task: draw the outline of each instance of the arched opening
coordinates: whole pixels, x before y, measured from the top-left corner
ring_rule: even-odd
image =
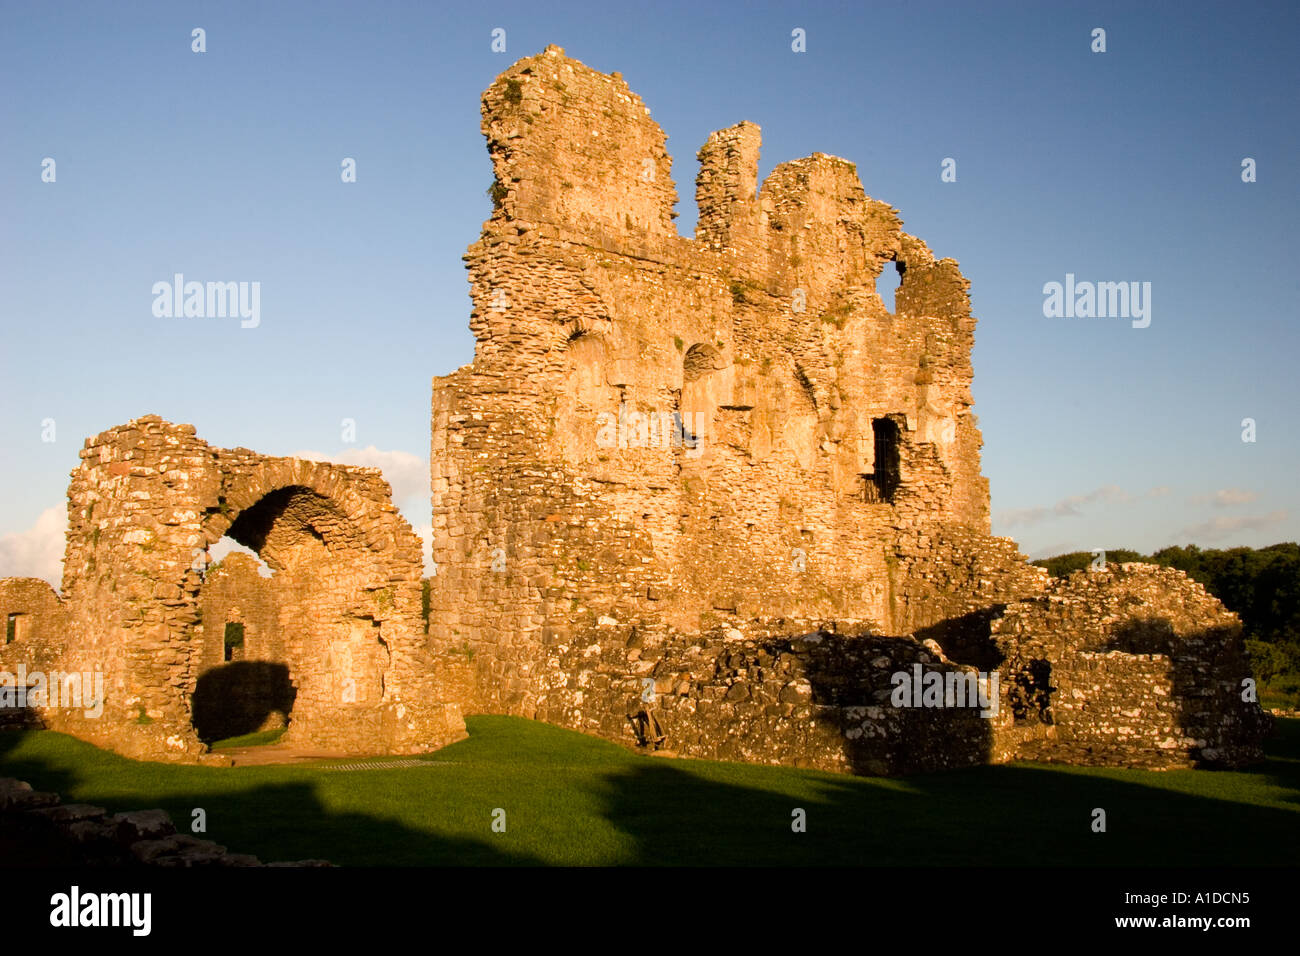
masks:
[[[208,744],[257,733],[275,737],[287,727],[296,694],[287,664],[267,661],[236,660],[208,670],[199,676],[192,702],[193,725],[200,741]]]
[[[675,427],[680,428],[683,444],[688,448],[698,448],[705,440],[706,434],[711,430],[714,414],[720,406],[726,404],[729,397],[725,392],[728,386],[725,377],[716,374],[727,365],[722,353],[712,345],[697,342],[688,349],[683,358],[680,404]]]
[[[291,679],[279,615],[279,602],[273,570],[254,551],[225,536],[211,551],[222,556],[207,568],[200,594],[201,659],[192,704],[192,719],[198,739],[209,744],[230,738],[287,729],[296,693]]]
[[[385,673],[392,663],[382,625],[394,606],[394,590],[375,585],[388,580],[362,531],[334,500],[307,487],[287,486],[272,491],[236,514],[213,551],[225,551],[225,556],[205,570],[198,594],[201,640],[191,712],[196,735],[205,743],[287,728],[286,741],[344,738],[369,719],[384,695]]]
[[[556,404],[548,435],[558,446],[567,461],[587,461],[605,454],[618,445],[617,434],[610,428],[608,436],[600,427],[605,421],[617,419],[621,413],[619,389],[610,384],[618,366],[608,338],[599,328],[594,329],[576,318],[565,344],[565,389],[556,396]]]
[[[701,343],[693,345],[688,349],[683,359],[683,382],[688,383],[693,383],[714,371],[722,367],[722,358],[720,352],[713,346]]]

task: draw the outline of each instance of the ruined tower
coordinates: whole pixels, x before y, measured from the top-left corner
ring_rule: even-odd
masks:
[[[981,437],[972,407],[970,358],[976,321],[959,267],[905,232],[895,209],[865,193],[852,163],[823,153],[781,164],[759,185],[760,128],[746,121],[712,134],[699,152],[697,235],[684,239],[674,228],[676,194],[663,132],[618,73],[603,75],[551,47],[508,68],[482,95],[482,127],[494,168],[493,213],[467,255],[476,345],[473,363],[433,382],[432,479],[434,577],[430,629],[432,650],[474,655],[474,709],[525,715],[624,740],[667,726],[655,739],[687,753],[878,772],[1006,759],[1025,741],[1052,736],[1034,715],[919,715],[888,707],[890,674],[912,666],[984,672],[1016,656],[1016,641],[996,641],[991,628],[1008,604],[1043,593],[1048,578],[1008,540],[990,535],[988,485],[980,470]],[[1009,677],[1006,700],[1032,698],[1036,659]],[[876,291],[885,268],[901,275],[892,311]]]
[[[648,614],[677,629],[696,629],[713,618],[851,618],[899,635],[1013,595],[1037,579],[1009,542],[989,537],[988,487],[979,470],[980,437],[970,394],[973,333],[966,283],[952,259],[936,260],[924,243],[904,233],[894,208],[865,195],[852,163],[822,154],[780,165],[758,188],[759,129],[749,122],[713,134],[700,152],[697,238],[678,237],[673,222],[676,197],[664,134],[620,77],[597,72],[551,48],[508,69],[483,95],[483,127],[495,172],[493,215],[468,253],[476,346],[474,363],[433,383],[433,505],[436,633],[445,641],[472,637],[497,664],[490,694],[515,703],[537,693],[527,677],[546,646],[605,616],[621,621]],[[876,278],[888,267],[902,274],[892,314],[875,291]]]

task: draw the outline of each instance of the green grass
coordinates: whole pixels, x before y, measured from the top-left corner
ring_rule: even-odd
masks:
[[[1065,864],[1158,865],[1292,864],[1300,855],[1300,720],[1281,720],[1266,762],[1243,772],[1176,771],[1156,772],[1018,764],[895,779],[859,778],[810,771],[643,756],[601,740],[522,719],[482,716],[469,718],[470,738],[426,757],[428,767],[352,772],[326,771],[321,763],[222,769],[129,761],[64,735],[42,731],[0,732],[0,775],[16,776],[72,800],[121,810],[163,807],[182,823],[196,806],[207,810],[208,838],[268,861],[321,857],[343,865],[496,864]],[[807,810],[807,833],[791,833],[791,812],[796,806]],[[1108,833],[1092,833],[1090,824],[1095,806],[1107,811]],[[491,832],[492,811],[499,806],[507,813],[506,833]]]
[[[269,730],[255,732],[214,742],[211,746],[214,751],[229,750],[229,749],[259,746],[275,743],[283,736],[288,728],[276,728]]]
[[[1269,708],[1278,708],[1290,710],[1300,709],[1300,693],[1292,693],[1265,685],[1261,685],[1259,691],[1259,700],[1262,706]]]

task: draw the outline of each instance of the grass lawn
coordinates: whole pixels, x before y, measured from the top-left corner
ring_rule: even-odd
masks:
[[[42,731],[0,732],[0,772],[62,794],[66,802],[87,802],[118,810],[164,807],[185,830],[196,806],[206,810],[208,839],[270,861],[321,857],[342,865],[534,864],[585,865],[636,864],[1067,864],[1158,865],[1293,864],[1300,858],[1300,719],[1279,720],[1267,762],[1243,772],[1176,771],[1156,772],[1019,764],[892,779],[846,777],[812,771],[643,756],[594,738],[519,718],[469,717],[469,738],[425,758],[427,766],[391,770],[329,771],[324,763],[228,769],[133,762],[64,735]],[[1107,833],[1091,832],[1092,809],[1106,809]],[[807,833],[791,830],[792,809],[807,811]],[[493,809],[506,811],[506,833],[492,832]]]
[[[270,730],[255,732],[214,742],[211,746],[212,751],[220,751],[246,747],[259,746],[277,742],[284,734],[288,728],[279,728]]]
[[[1259,700],[1262,706],[1269,708],[1279,708],[1289,710],[1300,709],[1300,694],[1290,693],[1264,685],[1259,692]]]

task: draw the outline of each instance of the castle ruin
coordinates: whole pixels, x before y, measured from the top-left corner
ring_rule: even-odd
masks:
[[[419,617],[419,544],[375,471],[208,448],[186,427],[147,417],[90,440],[69,492],[70,525],[62,597],[0,581],[0,611],[63,616],[54,636],[0,647],[0,668],[36,651],[111,675],[104,719],[52,725],[138,756],[198,757],[205,737],[273,715],[301,740],[342,752],[409,752],[441,746],[463,734],[462,713],[509,713],[680,755],[890,775],[1022,758],[1131,766],[1236,766],[1258,758],[1268,718],[1241,690],[1248,671],[1238,620],[1180,571],[1130,564],[1052,581],[1006,538],[992,537],[971,388],[975,321],[959,267],[905,232],[894,208],[865,194],[853,163],[822,154],[782,164],[758,183],[759,127],[746,122],[712,134],[699,153],[696,237],[679,237],[666,136],[619,75],[598,73],[552,47],[509,68],[483,93],[482,124],[494,170],[493,214],[469,252],[474,362],[433,382],[431,463],[434,561],[427,637]],[[193,558],[226,533],[258,552],[276,573],[261,579],[250,562],[207,573]],[[209,734],[200,733],[204,687],[231,704]],[[883,269],[901,276],[891,310],[876,291]]]

